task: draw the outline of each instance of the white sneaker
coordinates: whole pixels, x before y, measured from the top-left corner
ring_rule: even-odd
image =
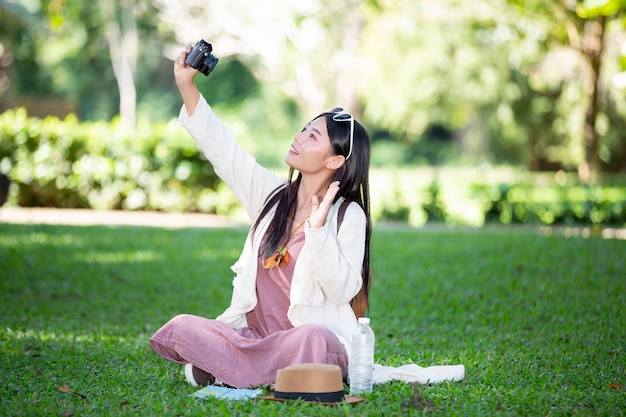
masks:
[[[187,363],[184,367],[185,378],[187,382],[193,386],[198,386],[198,384],[195,380],[193,376],[193,366],[191,363]]]
[[[196,367],[189,363],[184,366],[185,376],[187,382],[194,386],[206,386],[211,384],[215,382],[215,378],[211,374]]]

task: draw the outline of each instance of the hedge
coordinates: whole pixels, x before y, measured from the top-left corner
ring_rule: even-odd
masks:
[[[29,118],[23,109],[5,111],[0,117],[0,172],[12,180],[9,202],[24,207],[49,207],[203,212],[210,213],[228,213],[237,202],[232,198],[224,198],[219,194],[223,185],[199,151],[195,143],[176,121],[158,124],[140,124],[132,134],[124,130],[117,119],[111,122],[80,122],[72,115],[63,120],[53,117],[43,119]]]
[[[500,184],[495,186],[475,185],[476,196],[484,201],[484,214],[486,223],[516,224],[515,223],[551,225],[602,225],[623,227],[626,223],[626,187],[617,185],[591,186],[585,184],[540,186],[539,187],[528,184]]]
[[[63,120],[52,117],[43,119],[29,118],[24,110],[18,109],[0,114],[0,206],[4,201],[3,189],[7,176],[11,181],[9,203],[24,207],[46,207],[200,212],[230,215],[240,206],[233,194],[229,192],[199,151],[197,145],[176,121],[154,124],[140,123],[133,135],[124,130],[117,119],[110,122],[80,122],[72,115]],[[471,199],[467,203],[479,208],[485,223],[565,225],[606,225],[622,227],[626,226],[626,184],[623,180],[613,185],[589,186],[578,184],[535,186],[530,178],[518,183],[489,184],[455,180],[454,189],[450,192],[451,183],[434,181],[417,190],[412,186],[397,186],[393,195],[382,198],[374,216],[376,220],[408,221],[414,211],[420,211],[425,222],[462,222],[458,214],[448,208],[466,193]],[[406,197],[408,192],[420,194],[424,197],[410,202]],[[460,187],[469,192],[460,192]]]

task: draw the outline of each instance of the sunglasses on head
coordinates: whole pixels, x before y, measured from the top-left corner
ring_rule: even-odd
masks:
[[[333,121],[346,122],[350,121],[350,145],[348,155],[344,158],[347,160],[349,159],[352,153],[354,132],[354,117],[349,113],[345,112],[343,108],[339,107],[336,107],[325,111],[325,113],[331,113]]]

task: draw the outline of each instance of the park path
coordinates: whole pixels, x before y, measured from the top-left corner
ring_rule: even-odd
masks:
[[[0,223],[27,224],[48,224],[86,226],[95,225],[118,226],[137,226],[171,228],[213,228],[248,227],[250,226],[227,217],[210,214],[192,213],[173,213],[134,211],[113,211],[81,209],[31,208],[9,207],[0,207]],[[563,235],[567,237],[579,237],[588,238],[592,236],[599,236],[606,239],[613,239],[626,240],[626,228],[605,228],[548,226],[544,227],[526,226],[495,226],[484,226],[482,229],[488,228],[493,232],[510,233],[516,230],[534,230],[538,233],[546,235]],[[457,232],[477,230],[473,228],[453,228],[443,225],[421,226],[424,231],[442,231]],[[376,230],[404,230],[408,226],[403,223],[383,222],[376,224]]]
[[[81,209],[31,208],[11,207],[0,207],[0,223],[31,224],[49,224],[87,226],[92,225],[123,226],[139,226],[173,228],[185,228],[189,227],[208,228],[239,227],[243,225],[225,217],[211,214],[191,213],[173,213],[130,211],[113,211]]]

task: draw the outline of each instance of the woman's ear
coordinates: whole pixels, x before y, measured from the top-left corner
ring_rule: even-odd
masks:
[[[327,160],[326,167],[333,170],[336,170],[342,167],[346,161],[345,157],[342,155],[334,155]]]

